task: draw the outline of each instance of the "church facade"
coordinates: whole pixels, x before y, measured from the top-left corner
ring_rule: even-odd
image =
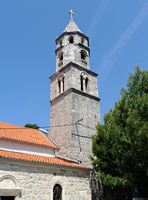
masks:
[[[90,70],[90,59],[89,38],[84,34],[80,30],[74,21],[72,10],[70,13],[70,21],[64,31],[56,40],[56,72],[50,76],[51,84],[50,102],[51,104],[50,125],[51,129],[50,132],[23,127],[0,122],[0,200],[34,200],[38,199],[43,200],[91,200],[91,193],[90,178],[91,164],[90,160],[91,152],[91,140],[92,136],[95,132],[95,127],[99,119],[99,101],[97,83],[97,74]]]

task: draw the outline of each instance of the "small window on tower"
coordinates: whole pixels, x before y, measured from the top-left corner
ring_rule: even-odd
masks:
[[[63,75],[62,81],[63,85],[63,89],[62,87],[64,93],[65,87],[64,83],[65,85],[65,79],[64,81],[65,77]]]
[[[58,80],[58,85],[59,93],[61,93],[61,82],[62,81]]]
[[[87,55],[86,51],[82,50],[81,53],[81,58],[82,60],[86,60]]]
[[[83,71],[80,75],[80,87],[81,91],[88,92],[88,88],[89,80],[88,75],[84,72]]]
[[[85,81],[85,91],[88,91],[88,78],[86,76]]]
[[[80,75],[81,88],[81,92],[82,91],[84,90],[83,83],[83,75]]]
[[[60,47],[62,46],[62,41],[61,39],[59,43]]]
[[[84,39],[85,38],[81,37],[81,43],[84,44]]]
[[[69,38],[69,43],[72,43],[70,44],[74,43],[74,38],[75,37],[71,36]]]
[[[63,54],[62,52],[59,56],[59,60],[62,61],[63,61]]]

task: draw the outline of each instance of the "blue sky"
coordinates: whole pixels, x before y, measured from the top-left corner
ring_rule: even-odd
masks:
[[[69,20],[68,10],[73,9],[75,13],[75,20],[81,30],[88,35],[90,39],[91,57],[91,69],[99,74],[99,92],[101,100],[101,119],[103,119],[103,115],[111,109],[120,97],[121,88],[126,86],[127,81],[129,74],[134,72],[134,65],[139,64],[142,69],[148,69],[148,0],[78,0],[24,0],[0,0],[0,89],[1,93],[0,98],[0,121],[6,122],[19,125],[23,125],[26,123],[36,123],[40,126],[49,126],[50,109],[49,98],[50,82],[48,78],[51,74],[55,72],[55,38],[62,33]]]

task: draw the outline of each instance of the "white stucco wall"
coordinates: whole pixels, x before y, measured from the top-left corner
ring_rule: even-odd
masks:
[[[17,140],[17,142],[9,141],[0,140],[0,150],[8,150],[8,151],[24,153],[37,155],[51,157],[55,157],[55,150],[51,148],[41,146],[32,144],[19,143]]]

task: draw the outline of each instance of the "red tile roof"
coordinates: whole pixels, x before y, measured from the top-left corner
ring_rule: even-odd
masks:
[[[89,167],[76,163],[72,162],[68,160],[55,157],[48,157],[35,155],[22,153],[6,151],[4,150],[0,150],[0,157],[5,158],[13,159],[18,160],[29,161],[41,163],[44,163],[52,165],[65,166],[69,167],[82,168],[87,168]]]
[[[0,139],[3,139],[16,141],[20,142],[33,144],[38,145],[40,145],[52,148],[56,148],[56,145],[51,141],[44,136],[42,134],[40,131],[35,129],[23,127],[9,124],[8,123],[0,122]]]

